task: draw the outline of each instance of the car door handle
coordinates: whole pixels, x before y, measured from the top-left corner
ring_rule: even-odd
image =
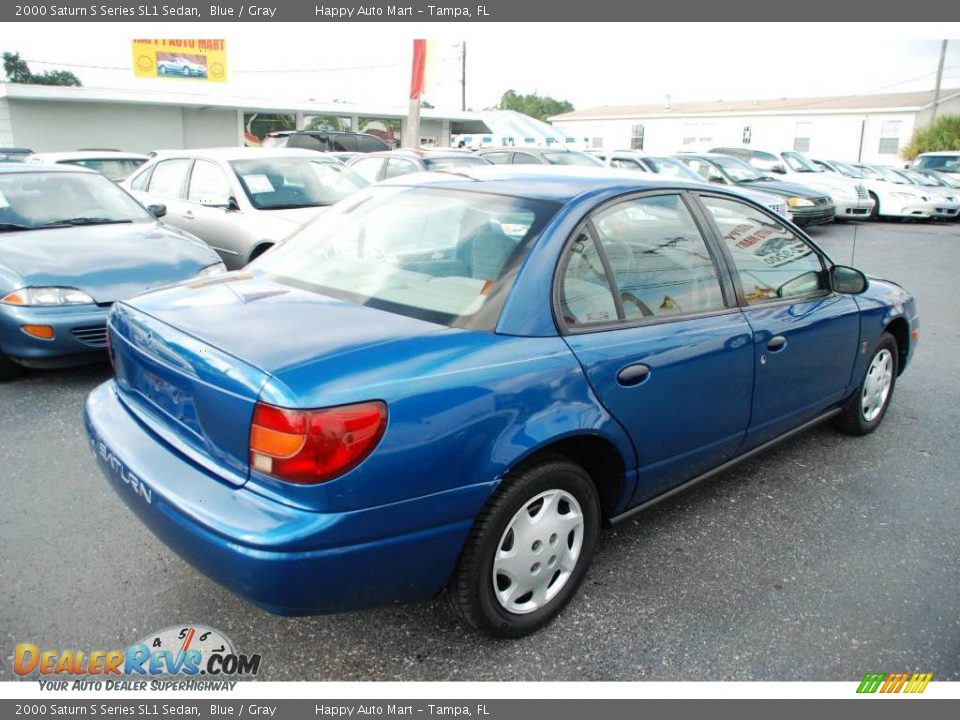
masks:
[[[629,387],[638,385],[645,381],[650,375],[650,368],[644,364],[634,364],[624,368],[617,374],[617,380],[620,385]]]
[[[767,345],[767,349],[771,352],[778,352],[786,346],[787,342],[786,337],[779,335],[774,337],[769,341]]]

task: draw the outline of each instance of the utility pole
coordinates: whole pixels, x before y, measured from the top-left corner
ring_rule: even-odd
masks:
[[[467,46],[466,41],[463,41],[461,47],[462,51],[461,56],[461,110],[466,112],[466,60]],[[942,58],[941,60],[941,67],[942,65]]]
[[[936,119],[940,93],[943,72],[947,45],[948,40],[942,40],[935,86],[930,124],[933,125]]]

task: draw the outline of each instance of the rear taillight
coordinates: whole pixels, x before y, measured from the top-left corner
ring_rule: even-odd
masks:
[[[387,422],[387,407],[381,400],[314,410],[292,410],[261,403],[257,404],[253,416],[250,440],[250,461],[252,468],[267,475],[290,482],[305,484],[325,482],[341,475],[360,464],[374,449],[383,435]]]

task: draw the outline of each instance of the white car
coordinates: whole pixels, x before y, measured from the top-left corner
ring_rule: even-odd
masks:
[[[205,77],[207,73],[206,66],[192,61],[184,57],[178,56],[159,61],[157,65],[158,74],[163,76],[170,75],[180,75],[188,77]]]
[[[932,195],[893,168],[877,165],[855,164],[852,166],[862,173],[865,182],[877,199],[877,205],[872,217],[884,217],[929,219],[937,216],[937,206]]]
[[[867,218],[872,215],[874,203],[865,187],[855,180],[822,169],[801,153],[796,151],[782,151],[778,152],[748,148],[714,148],[710,152],[728,154],[742,159],[761,170],[780,176],[785,180],[806,186],[829,194],[836,206],[836,219]]]
[[[960,151],[942,151],[922,153],[916,157],[910,165],[910,169],[926,171],[938,171],[955,175],[960,175]]]
[[[160,152],[121,185],[145,205],[165,205],[164,221],[199,237],[215,250],[229,269],[241,268],[331,205],[367,185],[366,181],[334,158],[311,150],[280,148],[215,148]]]
[[[147,155],[108,150],[85,150],[87,151],[36,153],[29,156],[25,162],[29,163],[66,164],[77,165],[94,170],[116,182],[120,182],[150,159]]]
[[[943,219],[956,219],[960,210],[960,199],[956,190],[946,187],[937,180],[917,171],[910,169],[903,169],[896,171],[911,180],[926,193],[935,200],[936,210],[936,217]]]
[[[649,155],[637,150],[616,150],[612,151],[588,150],[588,154],[593,155],[601,160],[607,165],[614,168],[652,173],[660,175],[665,178],[677,178],[694,182],[705,182],[704,178],[675,158]],[[787,219],[793,220],[786,201],[782,197],[739,186],[735,189],[746,197]]]

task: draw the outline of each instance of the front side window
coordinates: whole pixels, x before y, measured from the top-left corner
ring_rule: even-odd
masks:
[[[640,163],[636,160],[629,158],[613,158],[610,163],[611,166],[616,168],[636,170],[641,168]]]
[[[350,164],[349,168],[368,182],[372,183],[376,181],[384,159],[380,157],[372,157],[370,158],[362,158]]]
[[[586,326],[620,321],[628,324],[649,318],[657,319],[722,310],[725,306],[719,279],[706,243],[686,206],[678,195],[658,195],[626,201],[601,210],[591,217],[592,233],[584,229],[571,245],[565,258],[559,288],[561,317],[567,326]],[[604,257],[611,275],[607,274]]]
[[[332,205],[367,185],[366,181],[350,169],[337,163],[298,156],[231,161],[230,164],[251,204],[257,209],[271,210]]]
[[[154,168],[149,183],[149,192],[160,197],[171,198],[180,198],[190,160],[185,158],[160,161]]]
[[[456,156],[429,158],[425,158],[423,161],[426,168],[431,171],[444,171],[455,170],[465,167],[470,167],[485,166],[489,163],[481,157],[465,154]]]
[[[486,153],[481,156],[484,159],[494,164],[509,164],[511,153],[509,152],[492,152],[490,153]]]
[[[191,174],[188,192],[188,200],[199,203],[203,200],[210,200],[221,202],[229,198],[232,194],[228,181],[221,169],[211,162],[202,160],[198,160],[194,165]]]
[[[718,226],[722,241],[732,260],[740,283],[743,302],[750,305],[790,298],[800,298],[818,295],[827,291],[826,274],[819,255],[801,238],[776,219],[752,207],[733,200],[714,197],[701,197],[702,201]]]
[[[288,241],[259,258],[253,266],[298,287],[407,316],[452,326],[488,330],[495,328],[501,306],[513,282],[513,271],[542,227],[558,208],[552,203],[473,192],[460,192],[435,188],[377,186],[344,201],[298,231]]]
[[[555,152],[544,152],[543,156],[546,162],[552,165],[579,166],[592,167],[603,166],[603,162],[597,158],[587,154],[575,151],[559,151]]]
[[[514,154],[513,159],[513,164],[543,164],[537,158],[532,155],[525,153],[518,152]]]

